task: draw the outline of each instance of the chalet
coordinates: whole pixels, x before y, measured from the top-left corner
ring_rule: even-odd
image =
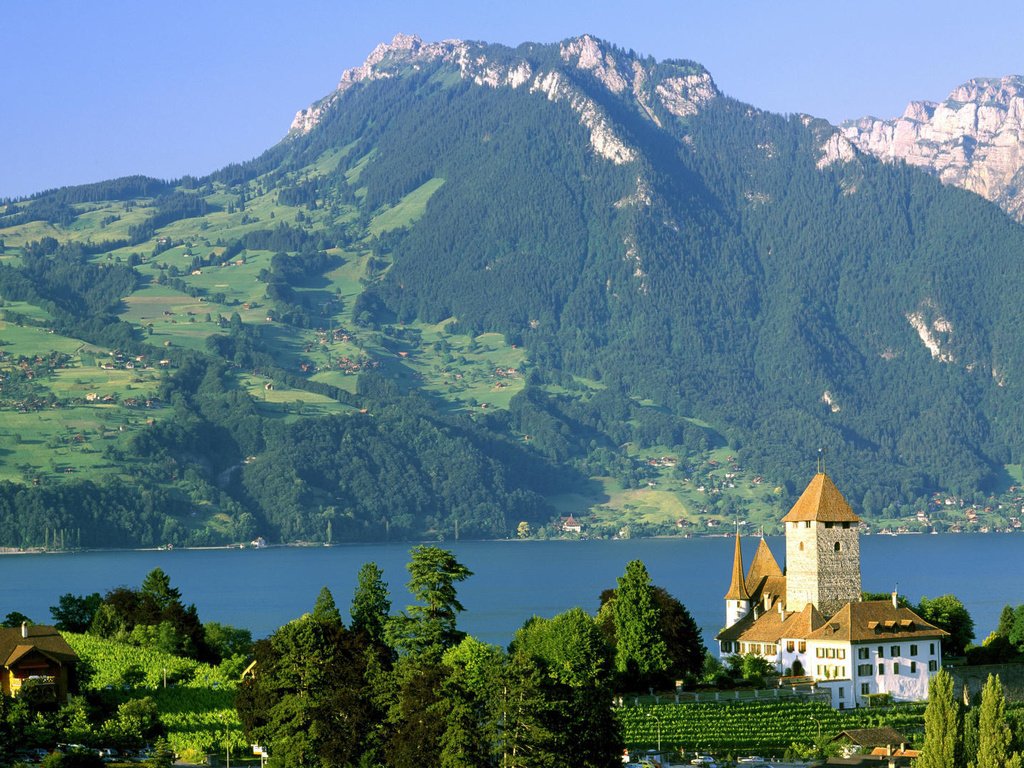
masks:
[[[880,694],[901,702],[927,699],[929,681],[942,664],[942,640],[949,635],[900,604],[895,591],[889,600],[862,601],[859,550],[859,519],[826,473],[818,472],[783,521],[786,539],[786,572],[780,568],[763,538],[748,571],[744,573],[739,534],[736,538],[730,587],[726,595],[726,626],[717,636],[721,656],[754,653],[772,663],[781,676],[808,676],[819,689],[830,692],[832,705],[839,709],[865,706]]]
[[[20,627],[0,629],[0,685],[3,695],[16,696],[29,688],[40,689],[57,702],[65,702],[67,697],[70,673],[79,658],[54,626],[28,625],[23,623]]]

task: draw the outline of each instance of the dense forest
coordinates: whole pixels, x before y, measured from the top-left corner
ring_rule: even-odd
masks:
[[[291,135],[256,160],[173,182],[131,176],[0,203],[0,295],[9,327],[54,333],[76,347],[53,365],[55,350],[9,339],[0,406],[19,414],[87,407],[53,382],[91,366],[126,372],[117,401],[153,414],[94,429],[107,443],[88,448],[104,471],[82,478],[68,454],[89,440],[86,429],[31,438],[14,428],[0,438],[10,470],[0,482],[0,545],[19,547],[226,543],[264,536],[279,541],[491,537],[555,530],[567,497],[607,502],[613,492],[687,483],[696,490],[653,523],[635,519],[632,531],[666,533],[684,520],[733,519],[753,509],[771,524],[800,489],[820,448],[825,450],[846,494],[865,518],[913,516],[940,493],[979,502],[1012,486],[1012,469],[1024,462],[1019,295],[1024,231],[993,205],[911,168],[824,154],[836,130],[822,120],[767,113],[718,94],[682,111],[653,95],[704,70],[691,62],[657,62],[605,45],[606,61],[650,78],[634,99],[550,46],[482,46],[480,56],[498,68],[525,62],[534,73],[557,72],[563,92],[481,85],[447,60],[398,52],[378,64],[388,76],[356,84],[329,103],[312,131]],[[491,388],[460,395],[486,334],[498,334],[513,364],[488,361]],[[744,499],[715,495],[729,483],[700,473],[723,462],[758,478]],[[596,120],[633,154],[619,163],[594,148]],[[618,535],[624,527],[614,521],[590,528],[595,535]],[[149,378],[126,373],[137,362]]]

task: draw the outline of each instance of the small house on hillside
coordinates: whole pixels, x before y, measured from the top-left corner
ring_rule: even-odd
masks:
[[[27,625],[23,623],[21,627],[0,629],[0,687],[4,696],[16,696],[30,688],[40,690],[43,695],[59,703],[66,702],[70,673],[79,658],[55,627],[43,625]]]
[[[575,533],[577,534],[582,533],[582,524],[578,521],[570,514],[569,516],[561,519],[561,531],[568,533]]]

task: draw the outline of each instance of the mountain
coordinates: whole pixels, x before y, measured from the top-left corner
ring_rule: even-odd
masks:
[[[899,119],[885,120],[869,117],[844,122],[841,127],[844,136],[863,151],[886,161],[900,160],[935,173],[943,182],[970,190],[997,204],[1018,220],[1024,219],[1024,78],[1014,75],[1000,78],[977,78],[955,88],[944,102],[912,101]]]
[[[515,48],[455,40],[433,43],[401,34],[342,76],[336,91],[298,113],[286,137],[262,156],[203,177],[164,182],[136,177],[47,192],[0,208],[3,386],[0,402],[13,424],[0,440],[0,521],[12,546],[58,541],[102,529],[122,543],[216,543],[263,534],[285,541],[508,535],[518,530],[558,531],[558,513],[585,515],[591,534],[665,532],[689,525],[716,526],[743,516],[768,522],[800,486],[819,448],[857,511],[875,523],[920,513],[946,527],[960,522],[930,498],[939,491],[970,500],[1011,486],[1024,446],[1019,262],[1024,230],[994,206],[910,166],[879,161],[823,119],[767,113],[722,94],[702,65],[685,60],[655,61],[588,36]],[[45,414],[55,407],[77,431],[55,429]]]

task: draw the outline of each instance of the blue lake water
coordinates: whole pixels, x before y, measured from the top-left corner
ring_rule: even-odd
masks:
[[[312,548],[271,548],[260,550],[125,551],[0,556],[0,617],[17,610],[42,623],[51,621],[49,609],[62,593],[103,593],[116,586],[138,587],[147,572],[158,566],[166,571],[186,602],[195,603],[202,621],[217,621],[250,629],[258,639],[311,608],[321,587],[328,585],[344,615],[351,599],[360,565],[371,560],[383,569],[396,611],[412,601],[405,587],[409,544],[375,544]],[[443,543],[475,574],[459,586],[459,597],[466,609],[459,627],[485,641],[505,646],[524,621],[534,615],[549,617],[576,605],[596,613],[601,590],[614,586],[629,560],[644,560],[654,583],[666,589],[686,605],[702,628],[707,645],[724,622],[724,596],[729,584],[733,543],[730,537],[612,541],[503,541]],[[963,601],[975,620],[978,643],[995,627],[1003,605],[1024,603],[1024,536],[1012,534],[861,536],[862,582],[865,590],[888,592],[896,587],[912,601],[953,592]],[[768,537],[772,551],[783,566],[784,542],[781,537]],[[744,562],[748,567],[757,545],[755,537],[743,541]]]

